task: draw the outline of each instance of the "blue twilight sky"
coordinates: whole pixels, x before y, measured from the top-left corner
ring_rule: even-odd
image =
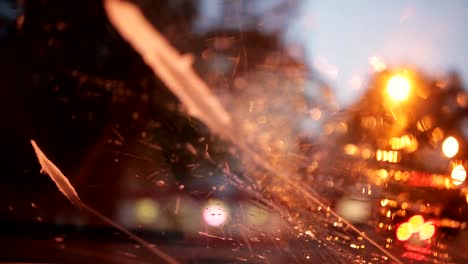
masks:
[[[290,17],[284,32],[284,40],[288,43],[299,43],[306,51],[305,62],[319,72],[334,88],[340,105],[347,105],[353,102],[362,92],[370,72],[369,57],[378,56],[388,65],[413,65],[429,73],[440,73],[455,69],[461,73],[466,83],[468,83],[468,0],[401,0],[385,1],[363,0],[301,0],[296,14]],[[212,24],[220,14],[223,1],[213,0],[201,0],[201,11],[211,17],[205,16],[204,24]],[[247,13],[256,16],[283,1],[281,0],[253,0],[245,2],[250,4]]]

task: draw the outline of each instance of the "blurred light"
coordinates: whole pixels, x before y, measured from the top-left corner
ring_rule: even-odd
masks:
[[[376,127],[377,123],[377,119],[373,116],[366,116],[361,118],[361,126],[368,129],[374,129]]]
[[[432,238],[435,233],[435,228],[433,224],[428,222],[422,225],[419,232],[420,238],[424,240]]]
[[[394,179],[397,181],[400,181],[402,178],[402,172],[401,171],[397,171],[394,175]]]
[[[381,200],[381,206],[384,207],[388,204],[389,200],[388,202],[388,199],[385,199]]]
[[[444,133],[442,129],[438,127],[436,127],[432,132],[431,137],[431,141],[435,143],[439,142],[443,137],[444,135]]]
[[[203,216],[204,220],[208,225],[213,226],[219,226],[225,223],[229,215],[228,207],[222,202],[217,200],[212,200],[207,203],[203,212]]]
[[[394,152],[392,151],[388,151],[387,154],[387,161],[392,162],[397,158],[395,157],[394,159]]]
[[[402,179],[403,181],[407,181],[410,177],[410,173],[407,171],[406,171],[402,173]]]
[[[447,158],[451,158],[455,156],[458,152],[459,148],[459,144],[457,140],[454,137],[450,136],[445,139],[442,145],[442,149],[443,153]]]
[[[383,180],[385,180],[388,176],[388,172],[384,169],[380,169],[378,172],[378,176]]]
[[[376,159],[377,161],[381,161],[383,158],[383,152],[381,150],[377,150],[376,155]]]
[[[420,215],[413,215],[408,221],[412,228],[412,232],[415,233],[419,232],[424,223],[424,218]]]
[[[456,165],[452,170],[451,177],[455,185],[459,185],[463,183],[466,179],[466,172],[465,168],[461,165]]]
[[[370,149],[366,148],[364,148],[361,152],[361,156],[366,159],[369,159],[370,158],[372,154]]]
[[[339,213],[344,218],[353,223],[363,223],[367,222],[371,212],[371,206],[368,200],[354,199],[350,197],[344,197],[338,201],[336,208],[337,213]]]
[[[439,226],[442,227],[456,228],[460,228],[462,224],[458,221],[446,218],[444,218],[439,221]]]
[[[346,144],[344,148],[344,152],[348,155],[354,155],[356,154],[358,149],[357,148],[355,145],[351,144]]]
[[[136,200],[135,207],[135,212],[137,220],[142,223],[146,224],[150,224],[155,223],[159,213],[159,208],[157,203],[153,200],[148,198],[144,198],[137,201]]]
[[[397,150],[401,149],[405,149],[409,152],[414,152],[418,147],[418,143],[416,139],[411,135],[405,135],[401,137],[394,137],[389,140],[389,145],[390,145],[392,149]]]
[[[418,130],[422,132],[425,132],[432,128],[433,124],[433,122],[431,116],[426,116],[424,117],[418,121],[417,126]]]
[[[409,239],[413,233],[412,226],[410,223],[407,223],[405,222],[398,227],[396,233],[397,239],[401,241],[405,241]]]
[[[388,80],[387,85],[387,93],[390,97],[393,100],[398,102],[406,100],[408,98],[410,91],[410,87],[411,85],[409,80],[405,77],[401,75],[395,75]]]
[[[321,119],[322,113],[319,108],[314,108],[310,110],[309,114],[311,119],[316,120],[316,121]]]
[[[380,72],[384,71],[387,67],[384,63],[382,59],[376,56],[373,56],[369,58],[369,63],[370,63],[372,67],[374,72]]]
[[[396,163],[400,161],[400,156],[398,152],[399,151],[392,151],[380,150],[380,149],[376,151],[376,160],[379,161],[384,161],[392,163]]]
[[[406,210],[408,207],[409,206],[407,202],[403,202],[401,205],[401,208],[404,210]]]

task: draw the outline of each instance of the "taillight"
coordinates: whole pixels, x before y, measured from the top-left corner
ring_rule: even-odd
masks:
[[[432,238],[435,233],[435,227],[432,223],[428,222],[427,222],[422,225],[420,230],[419,232],[420,238],[424,240]]]
[[[407,221],[399,225],[396,231],[396,235],[397,239],[401,241],[405,241],[409,239],[414,234],[419,233],[419,237],[423,240],[429,239],[433,237],[435,233],[435,226],[430,222],[425,222],[424,218],[420,215],[416,215],[412,217]]]
[[[412,227],[410,223],[406,222],[404,223],[402,223],[397,229],[396,233],[397,239],[401,241],[405,241],[409,239],[413,233]]]

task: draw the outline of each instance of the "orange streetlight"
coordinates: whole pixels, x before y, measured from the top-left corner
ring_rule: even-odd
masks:
[[[400,102],[406,100],[408,97],[410,92],[411,84],[410,80],[406,77],[402,75],[393,75],[387,82],[387,87],[386,91],[389,96],[393,101]]]

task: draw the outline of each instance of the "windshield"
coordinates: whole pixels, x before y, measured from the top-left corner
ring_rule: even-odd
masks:
[[[3,158],[0,210],[0,262],[147,263],[467,263],[468,188],[466,184],[468,125],[468,95],[464,85],[467,76],[464,28],[468,6],[464,1],[439,2],[403,1],[345,3],[336,1],[282,0],[236,1],[145,1],[20,1],[0,0],[0,86]]]

